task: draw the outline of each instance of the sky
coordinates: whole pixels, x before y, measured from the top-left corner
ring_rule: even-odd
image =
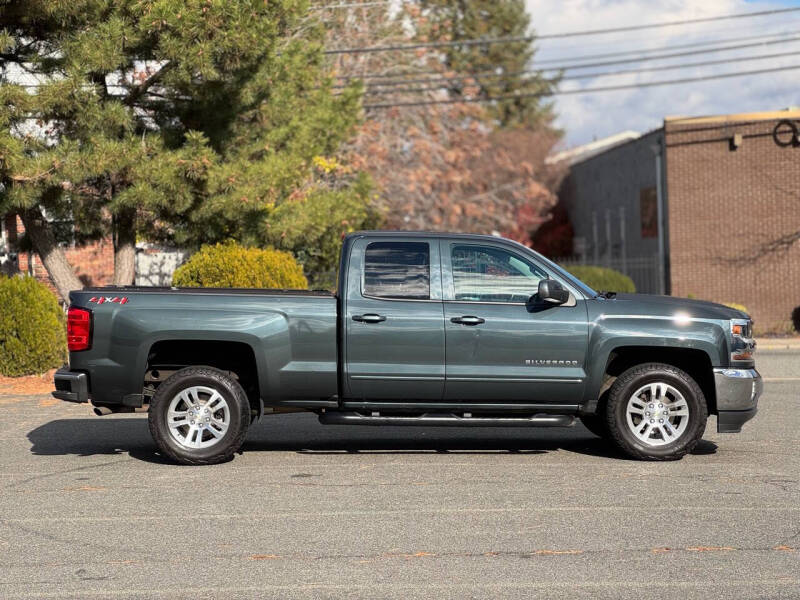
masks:
[[[699,54],[650,62],[609,65],[565,72],[566,76],[665,65],[672,65],[735,58],[737,62],[654,72],[604,76],[562,82],[559,89],[566,90],[694,77],[795,65],[800,66],[800,15],[799,11],[783,14],[595,36],[537,40],[533,68],[579,62],[573,58],[625,51],[655,50],[664,53],[692,51],[708,47],[674,49],[673,46],[723,40],[718,46],[759,43],[764,39],[751,39],[757,36],[773,36],[773,40],[790,37],[798,40],[724,52]],[[565,131],[564,148],[572,147],[627,130],[644,132],[661,126],[664,116],[696,116],[777,110],[800,105],[800,72],[794,70],[710,81],[618,91],[558,96],[554,98],[556,125]],[[800,7],[800,0],[526,0],[536,35],[702,18],[774,9]],[[748,57],[796,52],[792,55],[759,60],[744,61]]]

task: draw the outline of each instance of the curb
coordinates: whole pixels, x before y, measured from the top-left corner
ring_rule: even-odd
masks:
[[[756,339],[756,350],[791,350],[800,352],[800,338],[796,337],[790,338],[760,338]]]

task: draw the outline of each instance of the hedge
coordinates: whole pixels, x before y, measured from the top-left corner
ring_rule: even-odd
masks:
[[[282,288],[307,289],[308,283],[301,267],[290,253],[272,249],[248,248],[231,242],[210,246],[204,246],[173,273],[172,285],[180,287],[220,287],[243,288]]]
[[[19,376],[41,373],[65,363],[67,357],[65,317],[54,294],[44,285],[29,276],[16,277],[0,277],[0,351],[0,374],[7,376]]]
[[[609,268],[594,266],[577,265],[572,266],[567,269],[570,273],[592,288],[598,291],[608,291],[633,293],[636,291],[634,283],[631,278],[615,270]]]
[[[742,304],[727,302],[722,303],[726,306],[736,310],[740,311],[749,315],[748,309]]]

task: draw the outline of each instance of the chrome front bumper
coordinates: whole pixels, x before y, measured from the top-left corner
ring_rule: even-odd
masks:
[[[714,374],[718,415],[718,433],[735,433],[741,431],[741,426],[756,415],[757,409],[757,402],[763,390],[763,382],[759,373],[754,369],[714,368]]]

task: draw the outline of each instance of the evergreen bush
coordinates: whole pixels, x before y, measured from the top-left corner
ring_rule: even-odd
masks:
[[[567,269],[570,273],[592,288],[598,291],[608,291],[628,293],[633,293],[636,291],[634,282],[631,278],[615,270],[608,268],[596,266],[576,265]]]
[[[65,316],[54,294],[45,286],[31,277],[0,277],[0,367],[0,374],[7,376],[19,376],[41,373],[65,363],[67,355]]]
[[[301,267],[290,253],[274,249],[248,248],[232,242],[228,242],[209,246],[204,246],[173,273],[172,285],[180,287],[265,288],[294,289],[308,289],[308,283]]]
[[[742,304],[727,302],[722,303],[726,306],[734,309],[740,311],[749,315],[748,309]]]

